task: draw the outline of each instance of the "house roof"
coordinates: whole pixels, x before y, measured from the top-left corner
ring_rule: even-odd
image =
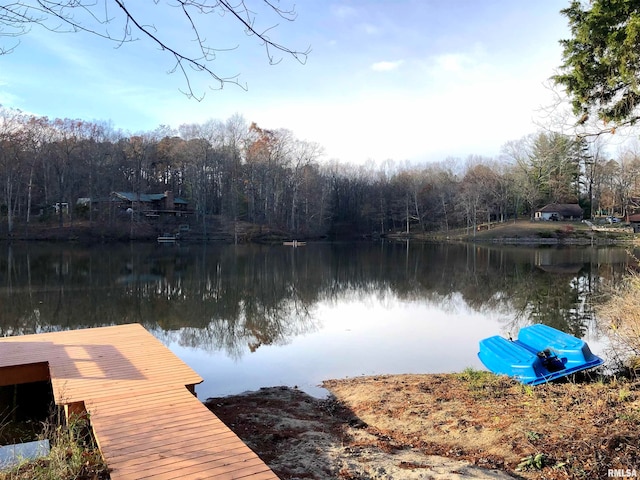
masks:
[[[150,194],[144,193],[138,194],[134,192],[113,192],[116,196],[120,198],[131,202],[138,201],[147,203],[151,203],[157,201],[161,201],[167,197],[166,193],[156,193]],[[174,204],[180,204],[187,205],[188,203],[186,200],[180,197],[174,197]]]
[[[539,212],[548,213],[557,213],[563,216],[582,216],[584,213],[582,208],[577,204],[554,204],[556,203],[546,205],[537,211]]]

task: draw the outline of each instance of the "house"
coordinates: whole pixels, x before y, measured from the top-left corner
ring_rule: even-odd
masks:
[[[582,220],[584,212],[578,204],[548,204],[535,212],[535,216],[534,219],[538,221],[577,221]]]
[[[139,212],[150,218],[157,217],[161,215],[169,215],[180,216],[191,212],[188,209],[188,202],[184,199],[180,197],[175,197],[171,191],[166,191],[163,193],[151,193],[153,194],[142,193],[138,194],[133,192],[113,192],[111,196],[111,201],[116,203],[122,211],[130,212],[132,211]]]
[[[628,216],[628,221],[633,229],[634,234],[635,233],[640,233],[640,214],[634,214]]]

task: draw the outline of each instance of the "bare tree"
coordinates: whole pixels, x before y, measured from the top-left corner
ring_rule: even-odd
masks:
[[[588,198],[590,211],[590,218],[593,219],[600,206],[600,199],[604,181],[602,173],[602,164],[606,161],[605,146],[604,142],[601,137],[597,137],[594,141],[589,142],[589,155],[585,156],[584,167],[584,186]]]
[[[295,231],[300,229],[299,221],[308,217],[299,215],[300,202],[308,203],[309,198],[300,199],[300,191],[304,182],[309,169],[315,164],[318,159],[323,153],[323,149],[319,144],[302,140],[294,140],[292,150],[289,161],[288,169],[290,173],[289,182],[289,188],[291,192],[290,211],[290,230]]]
[[[24,155],[25,145],[27,139],[22,126],[25,120],[24,116],[19,112],[11,111],[3,109],[0,113],[0,182],[3,200],[7,210],[7,229],[10,234],[13,230],[13,225],[18,202],[19,190],[23,174],[22,168],[22,159]]]
[[[464,214],[467,220],[467,230],[472,226],[474,235],[478,228],[478,223],[481,215],[485,216],[488,225],[490,225],[491,215],[495,208],[495,195],[496,185],[498,181],[498,177],[495,171],[488,166],[488,160],[481,157],[472,156],[467,160],[468,164],[467,169],[461,182],[459,192],[460,204],[464,210]]]
[[[51,124],[55,131],[54,141],[48,145],[47,160],[51,165],[57,181],[57,193],[56,208],[60,227],[62,227],[64,214],[68,213],[73,220],[73,209],[72,204],[73,186],[78,180],[76,173],[78,169],[79,159],[81,154],[80,147],[87,134],[87,123],[80,120],[64,119],[56,119]]]
[[[284,56],[289,56],[304,64],[310,51],[310,47],[303,51],[295,50],[279,43],[271,37],[271,33],[281,19],[292,23],[297,16],[294,6],[284,7],[274,0],[181,0],[174,2],[170,0],[154,0],[151,13],[137,2],[128,2],[124,0],[18,0],[0,4],[0,37],[12,39],[9,45],[0,45],[0,55],[13,52],[19,43],[19,37],[28,33],[33,26],[42,27],[52,32],[84,32],[121,45],[143,39],[150,42],[174,59],[169,73],[179,72],[183,75],[186,85],[184,92],[187,96],[202,99],[205,94],[195,95],[190,80],[191,72],[201,72],[209,76],[219,89],[229,83],[248,88],[238,82],[238,74],[226,75],[219,74],[213,65],[219,52],[236,49],[239,45],[214,46],[208,37],[214,37],[208,24],[209,19],[228,17],[236,21],[248,36],[255,37],[264,48],[270,65],[279,63]],[[194,50],[178,45],[174,31],[166,31],[159,26],[159,19],[165,14],[176,21],[171,23],[172,30],[182,22],[185,26],[184,38],[190,37]],[[264,17],[268,22],[266,26],[258,24],[257,20]]]
[[[34,189],[34,179],[36,175],[36,170],[38,162],[42,162],[42,154],[46,147],[47,134],[50,130],[47,119],[40,117],[30,116],[23,127],[26,134],[26,163],[25,168],[28,168],[27,191],[27,199],[25,219],[27,224],[30,223],[31,217],[32,202]]]

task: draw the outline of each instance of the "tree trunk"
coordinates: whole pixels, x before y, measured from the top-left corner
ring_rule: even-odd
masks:
[[[27,198],[27,202],[26,223],[28,224],[30,223],[31,209],[32,200],[33,178],[33,173],[34,171],[33,164],[30,169],[28,185]]]

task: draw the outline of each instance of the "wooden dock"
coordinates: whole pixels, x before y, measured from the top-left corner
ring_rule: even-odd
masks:
[[[67,415],[87,413],[99,448],[111,472],[111,480],[156,479],[221,479],[274,480],[278,478],[259,457],[195,397],[195,385],[203,381],[200,377],[139,324],[117,326],[0,338],[0,386],[51,380],[55,403],[65,408]]]

